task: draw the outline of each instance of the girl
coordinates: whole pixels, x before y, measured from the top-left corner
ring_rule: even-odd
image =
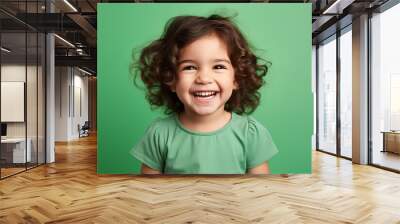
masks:
[[[195,16],[180,16],[172,18],[167,24],[163,36],[143,49],[138,64],[138,71],[147,88],[147,98],[151,105],[158,107],[163,106],[168,117],[154,121],[147,130],[145,135],[137,145],[131,151],[132,155],[142,162],[142,174],[241,174],[245,173],[256,174],[269,174],[268,160],[278,152],[267,129],[250,116],[244,115],[253,112],[259,103],[260,95],[257,90],[263,85],[263,77],[267,74],[267,65],[258,63],[258,59],[252,52],[247,42],[237,27],[227,18],[216,15],[212,15],[206,18]]]

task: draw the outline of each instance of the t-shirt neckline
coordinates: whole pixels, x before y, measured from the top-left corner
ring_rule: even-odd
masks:
[[[179,128],[188,133],[194,135],[206,136],[209,135],[214,135],[223,131],[227,129],[231,126],[231,124],[236,117],[236,114],[233,112],[231,112],[231,117],[229,121],[222,127],[214,131],[208,132],[202,132],[191,130],[183,126],[179,119],[178,114],[175,114],[174,117],[175,121],[177,124]]]

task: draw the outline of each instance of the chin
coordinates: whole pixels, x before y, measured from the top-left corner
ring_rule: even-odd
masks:
[[[192,108],[193,109],[191,111],[195,114],[200,116],[204,116],[211,115],[217,112],[218,112],[218,108]]]

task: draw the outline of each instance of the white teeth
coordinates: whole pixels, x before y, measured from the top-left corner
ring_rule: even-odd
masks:
[[[200,92],[196,92],[192,93],[195,95],[193,96],[202,97],[207,97],[211,96],[216,95],[216,92],[214,91],[198,91]]]

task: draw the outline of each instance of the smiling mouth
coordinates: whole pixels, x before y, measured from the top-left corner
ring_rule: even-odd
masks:
[[[209,98],[214,96],[218,94],[220,92],[216,91],[194,91],[196,92],[192,92],[192,94],[194,97],[205,98]]]

